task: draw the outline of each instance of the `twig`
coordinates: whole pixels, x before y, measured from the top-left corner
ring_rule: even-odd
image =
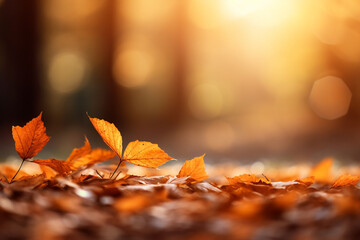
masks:
[[[121,157],[120,160],[115,170],[110,177],[111,180],[112,178],[120,166],[123,161]]]
[[[121,171],[120,170],[114,179],[115,180],[116,180],[118,176],[123,172]]]
[[[19,168],[15,174],[12,178],[10,182],[11,184],[19,172],[21,168],[25,161],[25,159],[23,159],[21,164]]]
[[[97,171],[99,170],[95,170],[96,172],[99,176],[99,177],[103,179],[103,175],[102,177],[99,172]]]
[[[270,181],[264,174],[263,172],[262,174],[269,183]]]

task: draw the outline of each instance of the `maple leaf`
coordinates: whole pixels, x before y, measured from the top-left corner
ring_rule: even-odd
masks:
[[[205,170],[205,164],[203,159],[205,155],[204,153],[202,156],[193,158],[192,160],[185,161],[184,165],[182,167],[177,176],[178,178],[183,177],[190,177],[190,178],[195,180],[196,181],[202,181],[208,178],[208,176]]]
[[[33,119],[29,122],[23,127],[17,126],[12,126],[12,135],[15,142],[15,146],[16,150],[21,158],[25,160],[29,159],[35,156],[46,144],[49,141],[50,137],[46,135],[46,129],[42,120],[41,121],[42,111],[39,116]]]
[[[354,186],[359,182],[360,178],[358,176],[346,175],[341,175],[340,177],[336,179],[336,180],[332,186],[333,188],[337,187],[348,186]]]
[[[35,163],[36,163],[40,165],[47,166],[53,169],[61,175],[64,176],[68,175],[71,171],[70,167],[67,162],[61,160],[51,159],[38,159],[33,161]]]
[[[112,177],[117,170],[120,165],[122,161],[124,161],[140,166],[152,168],[156,168],[173,158],[166,153],[155,144],[149,142],[141,141],[137,140],[129,143],[124,152],[124,155],[122,155],[122,139],[121,135],[119,131],[115,126],[115,125],[104,120],[95,118],[88,116],[90,120],[94,127],[107,145],[120,157],[120,161],[117,167],[111,177]]]

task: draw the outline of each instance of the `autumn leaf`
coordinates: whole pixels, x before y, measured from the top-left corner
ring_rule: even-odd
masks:
[[[12,178],[12,177],[16,175],[14,174],[18,171],[13,168],[13,167],[6,165],[4,165],[0,166],[0,172],[2,176],[0,176],[5,178],[7,179],[2,179],[2,181],[6,182]],[[30,175],[25,172],[20,170],[17,175],[13,180],[19,179],[20,178],[24,176],[28,176]]]
[[[92,118],[88,116],[90,120],[94,127],[101,137],[106,144],[121,158],[122,154],[122,137],[119,131],[115,126],[113,123],[110,123],[104,120],[96,118]]]
[[[360,178],[358,176],[346,175],[342,175],[338,178],[337,178],[332,187],[335,188],[335,187],[350,186],[354,186],[359,182]]]
[[[315,177],[313,176],[309,176],[311,177],[308,177],[300,179],[295,180],[295,181],[306,185],[307,186],[309,186],[313,184],[315,180]]]
[[[85,142],[83,147],[79,148],[75,148],[67,159],[66,162],[70,165],[71,165],[78,159],[89,154],[91,151],[91,147],[89,142],[87,138],[85,136]]]
[[[332,176],[331,172],[333,164],[333,159],[329,157],[330,158],[326,158],[319,163],[319,164],[314,167],[310,175],[315,177],[315,181],[320,182],[328,183],[331,182]]]
[[[104,120],[102,120],[95,118],[91,118],[89,115],[89,118],[93,125],[96,130],[102,138],[107,145],[118,155],[120,159],[120,163],[124,161],[140,166],[152,168],[156,168],[168,161],[172,159],[169,155],[162,150],[157,144],[149,143],[151,142],[139,141],[137,140],[129,143],[124,152],[124,154],[122,157],[122,139],[121,135],[119,131],[115,126],[115,125]],[[116,168],[114,173],[116,172],[117,168]]]
[[[46,129],[42,120],[41,121],[42,113],[40,115],[29,122],[23,127],[17,126],[12,126],[12,135],[15,142],[15,147],[20,157],[24,160],[29,159],[35,156],[46,144],[49,141],[50,137],[46,135]]]
[[[237,183],[269,183],[271,182],[264,178],[260,178],[253,174],[241,174],[241,175],[229,178],[228,176],[227,179],[230,185],[233,185]]]
[[[45,177],[45,179],[51,179],[57,176],[58,174],[55,170],[47,166],[39,164],[40,169],[44,175]]]
[[[112,151],[101,149],[95,149],[90,152],[90,153],[75,160],[70,162],[69,163],[71,170],[77,170],[85,167],[89,167],[95,164],[106,161],[114,157],[116,154]]]
[[[37,164],[47,166],[53,169],[61,175],[64,176],[68,175],[71,171],[71,170],[67,162],[61,160],[51,159],[40,159],[32,161]]]
[[[156,168],[168,161],[172,159],[169,155],[159,148],[159,146],[150,142],[141,141],[135,140],[137,141],[130,142],[127,146],[124,152],[123,160],[130,163],[140,166],[152,168]]]
[[[205,154],[199,157],[196,157],[191,160],[185,161],[184,165],[182,167],[177,176],[178,178],[183,177],[190,177],[190,178],[195,180],[196,181],[202,181],[208,178],[208,176],[205,170],[205,164],[203,159],[205,155]]]

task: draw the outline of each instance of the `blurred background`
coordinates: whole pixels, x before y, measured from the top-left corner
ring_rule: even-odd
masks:
[[[125,143],[137,139],[156,142],[173,157],[182,160],[206,153],[208,162],[219,163],[237,161],[244,163],[274,161],[313,161],[330,155],[343,161],[357,161],[360,156],[360,127],[359,123],[360,106],[359,85],[360,67],[360,2],[352,0],[128,0],[0,0],[0,157],[4,160],[16,155],[11,134],[11,125],[23,125],[42,111],[48,135],[53,137],[38,157],[66,158],[73,148],[82,146],[85,134],[94,146],[105,147],[87,118],[86,113],[115,123],[121,132]]]

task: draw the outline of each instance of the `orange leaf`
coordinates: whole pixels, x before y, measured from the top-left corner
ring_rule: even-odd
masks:
[[[331,158],[324,158],[326,159],[322,160],[319,164],[314,167],[310,175],[315,177],[315,181],[320,182],[326,182],[324,183],[330,182],[332,177],[331,172],[331,171],[333,164],[333,159]]]
[[[10,179],[14,176],[17,171],[17,170],[10,166],[6,165],[2,165],[1,167],[0,165],[0,173],[10,181]],[[21,170],[20,170],[16,177],[13,179],[16,180],[24,176],[30,176],[27,173]],[[1,175],[0,177],[2,177]]]
[[[180,171],[177,177],[189,177],[197,181],[202,181],[208,178],[208,176],[205,170],[205,164],[203,159],[205,155],[205,154],[199,157],[196,157],[191,160],[185,161],[185,162]]]
[[[257,177],[253,174],[244,174],[230,178],[227,178],[228,181],[230,185],[232,185],[241,182],[250,183],[259,182],[260,180],[261,179]]]
[[[230,185],[233,185],[237,183],[261,183],[259,182],[266,184],[271,182],[264,178],[260,178],[253,174],[244,174],[230,178],[227,177],[227,179]]]
[[[61,175],[64,176],[68,175],[71,171],[71,170],[67,162],[65,161],[53,159],[39,159],[32,161],[37,164],[47,166],[51,168],[57,172]]]
[[[112,158],[116,155],[113,151],[101,149],[94,149],[88,154],[75,160],[70,163],[69,163],[71,170],[77,170],[81,168],[89,167],[97,163],[103,162]]]
[[[40,115],[29,122],[23,127],[17,126],[12,126],[12,132],[13,138],[15,142],[15,147],[20,157],[24,160],[29,159],[35,156],[46,144],[49,141],[50,137],[46,135],[46,129],[42,120],[41,121],[42,112]]]
[[[336,187],[349,186],[354,186],[359,182],[360,178],[358,176],[346,175],[341,175],[334,183],[332,187]]]
[[[173,158],[171,157],[161,149],[160,149],[158,145],[150,142],[141,141],[135,140],[137,141],[130,142],[126,148],[124,152],[123,160],[130,163],[141,166],[146,167],[152,168],[156,168]]]
[[[57,172],[51,168],[47,166],[43,165],[39,165],[40,168],[46,179],[50,179],[55,177],[56,175],[57,177]]]
[[[101,120],[97,118],[92,118],[88,116],[91,122],[96,130],[102,138],[105,143],[121,158],[122,154],[122,137],[119,131],[115,126],[115,125],[104,120]]]
[[[85,142],[83,147],[76,149],[78,148],[75,148],[67,159],[66,162],[71,165],[74,162],[79,158],[80,158],[87,155],[91,152],[91,147],[89,142],[87,138],[85,136]]]
[[[313,184],[315,180],[315,177],[313,176],[309,176],[311,177],[308,177],[300,179],[295,180],[295,181],[306,185],[307,186],[309,186]]]

